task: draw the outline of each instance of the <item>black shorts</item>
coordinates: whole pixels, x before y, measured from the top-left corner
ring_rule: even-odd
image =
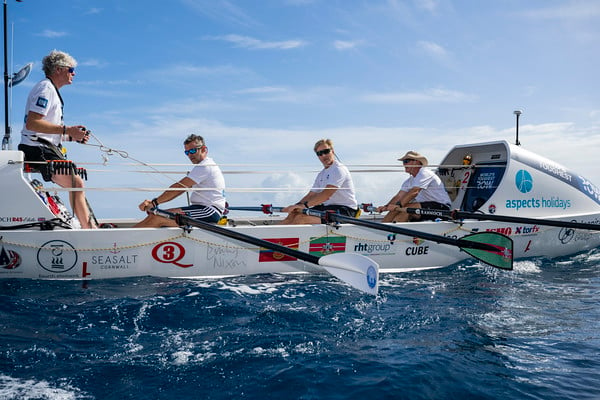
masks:
[[[310,208],[319,211],[331,211],[341,215],[352,217],[355,218],[358,210],[347,206],[335,205],[318,205]],[[326,223],[328,222],[325,217],[321,217],[321,223]]]
[[[57,147],[53,148],[44,145],[34,146],[19,144],[17,149],[24,153],[25,162],[42,162],[33,164],[31,166],[35,171],[39,171],[42,175],[43,179],[47,182],[51,181],[52,175],[52,170],[49,164],[44,162],[55,160],[65,160],[65,156],[60,153],[60,148]]]
[[[418,204],[420,204],[421,208],[425,209],[444,210],[450,210],[450,206],[441,203],[435,202],[422,202]],[[420,219],[418,219],[422,221],[425,220],[435,220],[439,218],[442,219],[447,220],[448,218],[441,217],[437,216],[424,215],[420,215]]]

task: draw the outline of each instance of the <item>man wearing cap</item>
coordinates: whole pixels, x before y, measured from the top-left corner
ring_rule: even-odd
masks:
[[[425,167],[429,164],[427,158],[415,151],[408,151],[404,156],[398,159],[403,162],[406,171],[410,176],[402,185],[400,191],[385,205],[377,208],[378,212],[388,211],[387,215],[384,217],[383,222],[402,222],[436,218],[425,216],[408,214],[405,208],[424,208],[431,209],[450,210],[451,201],[440,178],[433,172]]]

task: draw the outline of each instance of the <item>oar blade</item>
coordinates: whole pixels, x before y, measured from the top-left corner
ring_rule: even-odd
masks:
[[[320,258],[318,262],[321,266],[331,274],[355,288],[371,295],[377,295],[379,284],[379,265],[371,259],[365,256],[355,253],[334,253]]]
[[[511,238],[505,235],[495,232],[479,232],[462,237],[461,240],[487,244],[495,248],[497,250],[486,250],[462,247],[460,248],[470,255],[477,259],[494,267],[506,270],[513,270],[513,242]]]

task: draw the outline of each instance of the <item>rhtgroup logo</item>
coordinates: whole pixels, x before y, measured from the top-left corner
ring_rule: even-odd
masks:
[[[533,187],[533,180],[531,175],[528,171],[524,170],[518,170],[515,176],[515,183],[518,190],[522,193],[527,193],[531,191]]]

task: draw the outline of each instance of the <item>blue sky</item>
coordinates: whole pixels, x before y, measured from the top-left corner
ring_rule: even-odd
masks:
[[[53,48],[69,52],[79,63],[73,85],[62,88],[66,123],[86,125],[106,147],[127,152],[129,160],[113,154],[105,167],[98,147],[69,144],[70,159],[89,163],[89,197],[98,217],[143,217],[136,207],[141,200],[154,197],[157,192],[133,193],[127,187],[163,188],[188,170],[181,142],[190,132],[199,133],[206,137],[211,155],[225,169],[230,204],[248,206],[267,202],[284,206],[296,200],[309,188],[320,165],[311,149],[317,138],[332,137],[340,160],[349,165],[397,165],[396,158],[412,148],[426,155],[434,165],[456,144],[505,139],[515,142],[515,109],[521,109],[520,140],[524,147],[563,164],[600,186],[600,168],[596,160],[600,142],[600,54],[600,1],[508,0],[482,1],[402,0],[142,0],[8,1],[10,73],[34,61],[32,75],[12,91],[10,112],[14,149],[19,142],[25,99],[30,88],[43,77],[40,60]],[[382,203],[394,194],[407,175],[402,172],[358,172],[353,175],[360,202]],[[175,173],[132,173],[131,170],[154,171],[139,164],[177,164],[153,167]],[[91,189],[101,187],[118,188],[108,193]]]

